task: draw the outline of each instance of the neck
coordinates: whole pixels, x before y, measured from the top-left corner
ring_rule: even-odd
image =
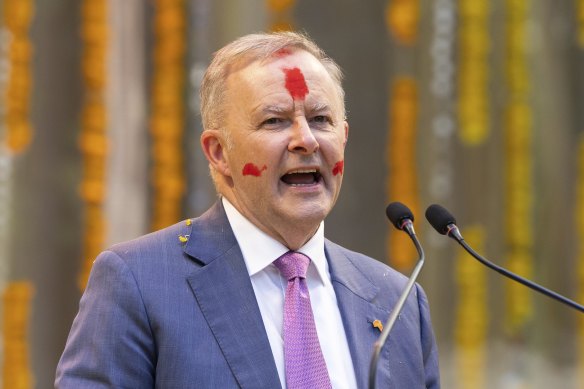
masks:
[[[306,244],[314,235],[318,229],[318,225],[313,231],[307,234],[300,232],[297,234],[292,233],[288,233],[280,238],[273,236],[272,237],[280,242],[287,247],[292,251],[296,251]]]
[[[320,226],[321,220],[285,220],[274,218],[268,223],[264,223],[256,217],[253,213],[245,212],[236,201],[228,196],[224,196],[237,211],[251,223],[263,232],[277,241],[292,251],[296,251],[306,244],[315,234]]]

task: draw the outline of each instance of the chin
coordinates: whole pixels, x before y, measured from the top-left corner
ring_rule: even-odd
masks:
[[[307,221],[319,222],[323,220],[327,216],[330,211],[330,207],[326,207],[321,204],[302,204],[295,207],[294,216],[295,219],[299,219]]]

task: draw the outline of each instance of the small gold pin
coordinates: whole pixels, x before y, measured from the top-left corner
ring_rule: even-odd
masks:
[[[178,238],[181,243],[184,243],[188,241],[188,237],[189,237],[188,235],[184,236],[180,234]]]
[[[192,220],[191,219],[187,219],[186,222],[186,226],[190,226],[192,224]]]
[[[372,325],[374,328],[378,328],[381,333],[383,330],[383,325],[381,321],[377,319],[373,321]]]

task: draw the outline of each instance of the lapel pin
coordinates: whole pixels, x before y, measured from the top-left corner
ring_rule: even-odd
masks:
[[[374,328],[378,328],[378,329],[381,333],[383,330],[383,325],[381,321],[377,319],[373,321],[372,325]]]
[[[189,235],[179,235],[179,237],[178,238],[181,243],[184,243],[188,241]]]

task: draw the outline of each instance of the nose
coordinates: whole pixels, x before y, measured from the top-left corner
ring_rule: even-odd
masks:
[[[312,131],[305,117],[298,117],[293,126],[291,139],[289,143],[288,150],[292,152],[295,152],[309,155],[315,153],[319,148],[319,144]]]

